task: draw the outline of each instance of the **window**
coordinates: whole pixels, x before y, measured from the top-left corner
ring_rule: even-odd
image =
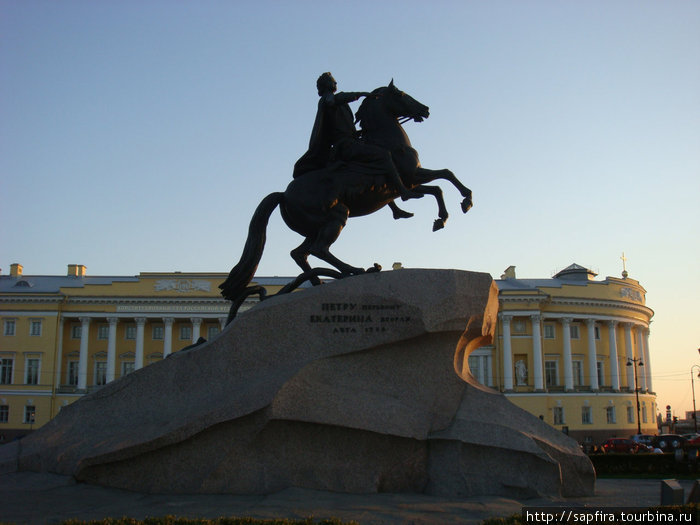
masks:
[[[604,383],[604,370],[603,366],[604,366],[602,361],[597,361],[597,369],[598,385],[603,387]]]
[[[106,382],[106,377],[107,361],[95,361],[95,385],[105,385],[107,381]]]
[[[609,424],[615,424],[616,422],[615,406],[609,406],[607,407],[606,408],[606,422]]]
[[[39,385],[39,380],[40,358],[27,358],[25,361],[25,384],[30,385]]]
[[[125,328],[125,339],[130,340],[135,340],[136,338],[136,325],[134,324],[127,324]]]
[[[98,326],[97,336],[98,340],[108,340],[109,336],[109,326],[105,324],[102,324]]]
[[[600,329],[598,325],[595,325],[594,328],[594,337],[596,340],[600,340]]]
[[[41,336],[42,334],[42,320],[40,319],[33,319],[31,320],[30,321],[30,336]]]
[[[12,384],[13,378],[13,359],[7,358],[2,358],[0,361],[0,384]]]
[[[583,385],[583,365],[582,361],[573,361],[572,364],[574,386],[579,386]]]
[[[0,423],[7,423],[9,420],[9,406],[7,405],[0,405]]]
[[[81,326],[76,324],[71,326],[71,338],[74,339],[80,339],[81,337],[82,329],[81,331]]]
[[[147,358],[146,364],[152,364],[163,359],[163,353],[161,352],[154,352],[145,357]]]
[[[124,361],[126,362],[122,362],[121,369],[121,375],[124,376],[134,371],[135,367],[135,363],[132,361]]]
[[[513,323],[513,333],[525,333],[526,329],[526,325],[524,320],[522,319],[515,319]]]
[[[192,327],[187,325],[182,325],[180,328],[180,340],[191,340],[192,338]]]
[[[220,332],[220,328],[218,326],[214,325],[210,325],[207,329],[207,339],[210,340],[217,336]]]
[[[647,419],[646,402],[642,401],[641,406],[641,411],[642,421],[643,423],[647,423]]]
[[[16,320],[12,319],[5,319],[4,322],[4,329],[3,334],[6,336],[14,336],[16,332]]]
[[[579,324],[574,323],[570,325],[570,335],[571,339],[579,339]]]
[[[71,386],[77,386],[78,382],[78,375],[79,365],[78,361],[69,361],[67,365],[67,384]]]
[[[468,361],[469,368],[471,373],[482,385],[493,386],[493,383],[491,375],[491,354],[478,354],[475,352],[469,356]]]
[[[28,406],[25,406],[23,423],[33,424],[35,421],[35,410],[36,412],[35,406],[31,405],[26,405]]]
[[[545,382],[547,387],[551,386],[555,386],[559,384],[558,379],[558,370],[557,361],[547,360],[549,361],[545,361]]]
[[[154,325],[152,329],[152,339],[155,340],[163,340],[164,338],[164,329],[163,325]]]
[[[554,324],[549,323],[545,323],[543,327],[543,334],[545,339],[555,339],[555,328]]]
[[[558,406],[553,408],[553,411],[554,425],[563,425],[564,423],[564,411],[563,407]]]
[[[626,407],[627,415],[627,422],[630,423],[635,423],[634,408],[633,406],[628,406]]]
[[[592,418],[592,410],[590,406],[582,406],[581,419],[581,423],[584,424],[591,424],[593,423]]]

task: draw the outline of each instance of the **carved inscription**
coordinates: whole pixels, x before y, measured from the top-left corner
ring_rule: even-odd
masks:
[[[195,279],[196,280],[176,279],[160,279],[154,285],[154,291],[175,291],[185,293],[198,291],[211,292],[211,283],[207,281]]]
[[[322,303],[318,314],[311,314],[308,321],[313,324],[322,323],[332,327],[332,334],[369,333],[377,333],[386,332],[390,326],[403,324],[411,321],[410,315],[401,311],[403,304],[367,304],[346,302],[348,303]]]
[[[643,302],[642,294],[638,291],[630,288],[621,288],[620,293],[621,297],[630,299],[639,302]]]

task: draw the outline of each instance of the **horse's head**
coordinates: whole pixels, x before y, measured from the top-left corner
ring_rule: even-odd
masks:
[[[356,119],[364,130],[372,125],[370,122],[374,121],[373,115],[379,110],[383,113],[390,115],[394,119],[405,118],[420,122],[424,119],[429,117],[429,108],[401,90],[396,87],[392,79],[389,85],[375,89],[362,103],[356,114]]]
[[[385,95],[387,98],[387,105],[389,110],[398,118],[408,118],[419,122],[429,117],[429,108],[401,90],[396,87],[392,79],[389,85],[385,89]]]

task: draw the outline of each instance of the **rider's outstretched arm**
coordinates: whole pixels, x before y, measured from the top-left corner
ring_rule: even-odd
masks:
[[[365,92],[339,92],[332,95],[336,104],[343,104],[356,101],[361,97],[369,95],[369,93]]]

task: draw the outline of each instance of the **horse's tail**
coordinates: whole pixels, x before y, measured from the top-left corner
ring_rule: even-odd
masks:
[[[270,217],[275,208],[282,202],[283,192],[276,192],[270,194],[262,200],[256,209],[250,222],[248,235],[244,249],[240,259],[236,266],[232,269],[226,281],[219,285],[223,297],[229,300],[234,300],[243,291],[253,279],[256,270],[262,256],[266,240],[266,228]]]

